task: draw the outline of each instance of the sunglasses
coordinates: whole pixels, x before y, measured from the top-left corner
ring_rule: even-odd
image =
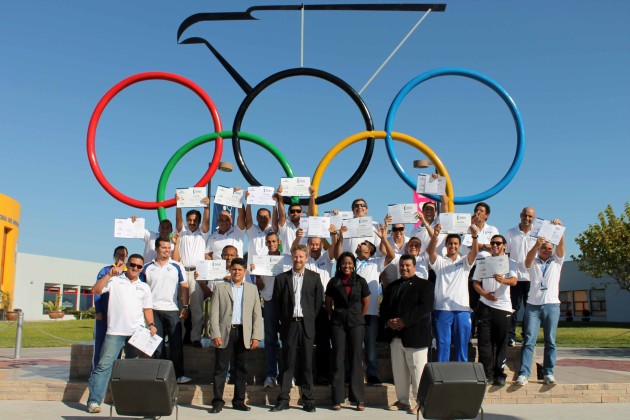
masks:
[[[352,207],[356,209],[357,208],[367,208],[367,204],[363,203],[357,203],[352,206]]]
[[[142,269],[143,267],[143,265],[140,265],[132,263],[128,263],[129,267],[129,268]]]
[[[291,214],[298,213],[302,213],[302,209],[290,209],[289,212]]]
[[[392,232],[400,232],[404,231],[405,228],[403,227],[392,227]]]
[[[500,246],[504,244],[503,242],[499,241],[492,241],[489,243],[493,246]]]

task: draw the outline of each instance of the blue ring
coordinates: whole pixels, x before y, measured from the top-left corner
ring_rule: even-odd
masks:
[[[393,167],[404,182],[415,190],[417,181],[413,179],[404,171],[397,158],[394,148],[391,134],[393,122],[397,111],[402,101],[408,93],[421,83],[433,78],[444,76],[461,76],[471,78],[488,86],[500,96],[509,108],[515,123],[517,134],[517,146],[514,159],[509,169],[500,181],[488,190],[475,195],[459,197],[454,197],[454,204],[470,204],[485,200],[497,194],[511,182],[520,167],[524,155],[525,143],[525,137],[522,119],[514,101],[503,88],[490,78],[472,70],[461,68],[439,68],[421,74],[410,81],[399,91],[389,108],[385,124],[386,137],[385,141],[386,149]],[[434,195],[424,194],[429,198],[440,201],[440,197]]]

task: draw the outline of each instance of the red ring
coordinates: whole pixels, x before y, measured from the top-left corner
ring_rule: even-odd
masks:
[[[99,183],[108,193],[121,202],[137,208],[146,209],[156,209],[162,207],[173,207],[176,203],[174,198],[160,202],[140,201],[124,195],[111,185],[104,176],[98,164],[95,149],[95,134],[102,112],[114,96],[127,87],[138,82],[149,80],[165,80],[177,83],[188,88],[201,98],[209,110],[213,120],[215,132],[222,132],[222,125],[218,111],[212,100],[200,86],[190,80],[175,74],[163,72],[146,72],[131,76],[121,81],[111,88],[99,101],[90,119],[87,136],[87,153],[90,166]],[[206,173],[195,185],[197,187],[206,186],[218,168],[223,148],[223,139],[218,137],[215,141],[215,149],[213,158]]]

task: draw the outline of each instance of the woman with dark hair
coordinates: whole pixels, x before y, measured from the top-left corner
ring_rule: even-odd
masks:
[[[363,411],[365,407],[364,398],[364,388],[363,361],[364,317],[368,308],[370,297],[370,291],[366,280],[356,274],[356,258],[351,252],[344,252],[338,257],[335,275],[328,284],[326,290],[325,304],[328,313],[331,318],[331,333],[333,349],[332,410],[339,410],[344,399],[345,355],[350,355],[349,366],[351,374],[349,390],[349,400],[357,403],[357,410]]]

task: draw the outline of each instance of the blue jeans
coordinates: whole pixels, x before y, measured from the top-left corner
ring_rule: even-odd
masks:
[[[134,358],[138,358],[140,352],[136,348],[128,344],[129,336],[106,335],[101,350],[100,359],[98,365],[91,374],[89,380],[89,395],[87,403],[88,405],[95,403],[100,405],[103,401],[111,376],[113,364],[124,345],[125,349],[125,357],[129,359]]]
[[[278,374],[278,355],[277,355],[279,327],[279,320],[274,307],[273,300],[265,301],[263,309],[264,333],[264,352],[266,361],[267,371],[266,377],[277,378]]]
[[[469,311],[455,311],[435,310],[434,314],[435,330],[437,338],[438,351],[437,362],[446,362],[450,361],[450,355],[451,341],[453,342],[454,350],[454,361],[468,362],[468,344],[471,333],[471,317]]]
[[[555,304],[533,305],[528,303],[525,310],[523,321],[524,340],[522,345],[521,364],[519,375],[530,376],[533,355],[539,328],[542,324],[544,335],[544,356],[543,367],[544,375],[553,375],[556,357],[556,345],[555,341],[557,328],[560,315],[560,304]]]
[[[364,342],[366,363],[367,368],[366,371],[366,375],[377,377],[379,376],[378,365],[377,342],[376,341],[378,333],[378,324],[379,318],[375,315],[366,315],[364,318],[366,323],[365,328]]]

